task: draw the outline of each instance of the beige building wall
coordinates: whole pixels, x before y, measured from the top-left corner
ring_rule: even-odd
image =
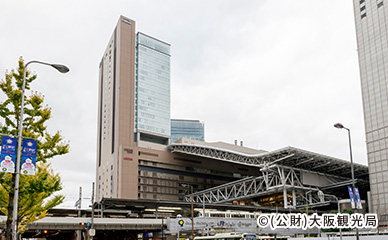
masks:
[[[121,15],[100,63],[99,91],[98,130],[97,158],[96,187],[97,199],[104,197],[120,197],[121,180],[125,168],[130,168],[137,169],[137,165],[136,161],[122,161],[127,156],[123,152],[126,146],[134,144],[134,99],[135,43],[135,21]],[[125,178],[131,182],[138,179],[133,173]],[[133,193],[127,197],[137,199],[137,187]],[[131,179],[128,179],[130,175]]]

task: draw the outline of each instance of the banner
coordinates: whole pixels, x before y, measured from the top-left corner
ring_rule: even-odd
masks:
[[[362,209],[362,205],[360,196],[358,188],[354,188],[355,197],[356,201],[356,208],[358,209]]]
[[[355,203],[355,201],[353,192],[353,188],[348,186],[348,190],[350,198],[351,204],[352,209],[355,209],[356,208]]]
[[[7,172],[14,173],[15,171],[16,155],[17,143],[17,139],[12,137],[2,136],[1,150],[0,161],[0,172]]]
[[[21,165],[21,169],[20,173],[22,174],[29,175],[35,175],[36,167],[36,162],[37,142],[34,140],[24,139],[23,141],[22,154]]]

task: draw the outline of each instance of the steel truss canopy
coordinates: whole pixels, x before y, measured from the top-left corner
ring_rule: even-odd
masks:
[[[208,189],[194,193],[193,196],[193,201],[197,202],[214,203],[220,203],[243,199],[267,195],[274,193],[282,192],[284,195],[284,207],[287,208],[288,203],[287,194],[292,194],[293,203],[291,205],[295,207],[299,198],[300,205],[304,201],[303,198],[306,192],[318,192],[319,188],[313,188],[305,186],[302,184],[300,173],[291,167],[287,167],[275,164],[270,166],[265,166],[261,169],[262,173],[262,176],[256,177],[248,177],[232,182]],[[186,195],[185,199],[188,203],[191,199],[191,195]]]
[[[204,145],[183,143],[173,143],[167,147],[173,153],[178,153],[196,156],[235,163],[238,164],[262,167],[266,164],[269,165],[275,164],[317,172],[347,178],[351,178],[351,166],[350,161],[343,160],[312,152],[292,147],[288,147],[273,151],[257,154],[250,154],[224,149]],[[355,163],[354,168],[355,178],[362,180],[369,181],[368,167],[364,165]]]

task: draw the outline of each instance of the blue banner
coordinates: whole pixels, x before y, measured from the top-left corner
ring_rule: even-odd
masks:
[[[20,173],[22,174],[29,175],[35,175],[36,167],[36,160],[37,146],[37,142],[34,140],[24,139],[23,141],[22,154],[21,165],[21,169]]]
[[[356,205],[357,209],[362,209],[362,205],[360,196],[358,188],[354,188],[355,197],[356,201]]]
[[[352,210],[353,209],[357,206],[355,206],[355,201],[353,192],[353,188],[348,186],[348,190],[350,198]]]
[[[7,172],[14,173],[15,171],[16,154],[17,144],[17,139],[12,137],[2,136],[1,150],[0,159],[0,172]]]

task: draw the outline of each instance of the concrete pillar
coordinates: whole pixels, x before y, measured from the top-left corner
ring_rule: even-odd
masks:
[[[292,189],[292,193],[293,203],[293,208],[296,208],[296,196],[295,189]]]
[[[81,240],[82,239],[81,234],[81,230],[76,230],[76,240]]]

